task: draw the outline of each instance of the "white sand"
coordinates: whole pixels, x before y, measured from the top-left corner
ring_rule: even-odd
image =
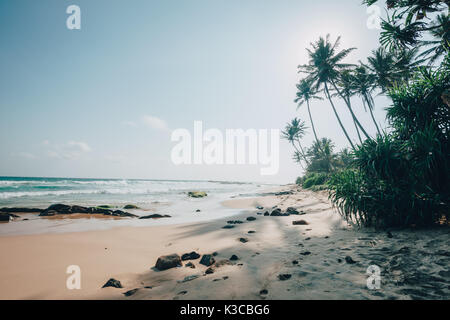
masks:
[[[393,238],[388,238],[386,232],[362,231],[351,228],[331,208],[325,194],[302,191],[288,196],[267,196],[251,199],[238,199],[227,201],[223,205],[249,210],[246,214],[207,223],[150,227],[127,227],[101,231],[0,237],[0,299],[7,299],[377,299],[409,299],[423,298],[450,299],[449,245],[450,234],[448,228],[413,231],[393,231]],[[241,258],[232,265],[215,268],[214,274],[204,275],[206,267],[199,264],[199,259],[193,261],[195,269],[183,267],[162,271],[152,270],[158,256],[175,253],[180,255],[192,251],[202,254],[217,252],[216,260],[229,259],[233,253]],[[303,216],[275,217],[257,215],[256,205],[271,208],[276,205],[283,209],[291,206],[307,212]],[[70,265],[80,265],[82,274],[82,290],[66,290],[66,268]],[[366,283],[368,266],[376,264],[381,268],[381,290],[368,290]],[[110,277],[120,280],[124,289],[100,288]],[[246,222],[232,229],[222,229],[227,220],[242,220]],[[309,225],[301,226],[291,225],[293,220],[306,220]],[[135,288],[140,289],[133,295],[127,298],[122,293]],[[291,274],[291,279],[284,281],[278,280],[278,274]],[[183,283],[179,282],[189,275],[199,275],[196,279]],[[357,262],[351,265],[344,260],[349,255]],[[244,244],[237,240],[243,236],[250,241]],[[247,222],[247,216],[255,216],[257,221]],[[259,294],[262,289],[268,290],[268,295]],[[296,190],[292,185],[286,189]],[[247,234],[251,229],[256,233]],[[301,255],[307,251],[310,255]]]

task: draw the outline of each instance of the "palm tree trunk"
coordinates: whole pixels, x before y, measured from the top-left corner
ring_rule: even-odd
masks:
[[[333,110],[337,119],[339,124],[340,124],[341,128],[350,144],[353,150],[355,150],[355,147],[348,134],[345,128],[342,123],[340,118],[336,110],[333,102],[330,95],[328,88],[327,83],[324,84],[325,90],[325,92],[328,99],[329,100]]]
[[[353,120],[356,130],[358,137],[359,140],[362,145],[362,141],[358,126],[357,125],[354,119]]]
[[[350,99],[347,100],[345,97],[337,87],[334,82],[335,81],[331,81],[332,84],[334,88],[338,93],[344,101],[351,114],[353,119],[357,124],[360,128],[363,133],[366,137],[368,139],[370,139],[370,137],[359,121],[356,117],[353,111],[351,106]]]
[[[313,121],[311,113],[310,108],[309,100],[306,100],[307,104],[307,107],[309,116],[311,123],[312,128],[315,139],[321,152],[323,153],[323,150],[319,141],[317,135]]]
[[[370,99],[365,95],[364,97],[367,102],[368,106],[371,116],[372,119],[376,127],[378,134],[381,135],[381,133],[378,125],[375,119],[373,112],[373,105],[371,101],[371,96]],[[363,101],[364,103],[364,100]]]
[[[297,146],[296,146],[294,141],[291,142],[291,143],[296,151],[302,156],[307,166],[309,163],[307,159],[303,149],[300,143],[299,142],[300,150],[299,150]],[[301,162],[299,162],[302,168],[302,169],[306,170],[305,169]]]

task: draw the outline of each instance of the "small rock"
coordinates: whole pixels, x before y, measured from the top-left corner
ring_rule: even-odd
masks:
[[[185,267],[189,267],[190,268],[195,269],[195,265],[191,262],[188,262],[185,266]]]
[[[305,251],[299,254],[303,255],[306,256],[306,255],[310,255],[312,253],[309,251]]]
[[[225,276],[221,279],[226,280],[230,278],[227,276]]]
[[[290,274],[280,274],[279,276],[278,274],[278,279],[282,281],[284,281],[290,279],[292,275]]]
[[[246,220],[249,221],[254,221],[257,219],[254,217],[247,217]]]
[[[188,293],[188,291],[181,291],[177,294],[180,295],[184,295]]]
[[[255,231],[252,230],[248,231],[248,234],[253,234],[257,232]]]
[[[235,227],[234,225],[227,225],[223,227],[221,228],[223,229],[231,229]]]
[[[159,257],[156,263],[155,268],[161,271],[176,267],[182,266],[181,257],[177,254],[170,254],[172,255],[168,255]]]
[[[243,222],[244,221],[236,220],[231,220],[226,222],[229,224],[233,224],[232,225],[238,224],[242,224]]]
[[[212,255],[206,254],[207,255],[203,255],[201,259],[200,264],[204,265],[209,267],[210,266],[215,263],[215,260]]]
[[[236,256],[236,255],[232,255],[230,258],[230,261],[235,261],[240,259]]]
[[[211,267],[210,267],[206,269],[205,274],[213,274],[214,273],[214,269]]]
[[[264,289],[259,292],[261,296],[262,295],[267,295],[268,294],[268,290]]]
[[[273,210],[271,214],[269,215],[272,216],[282,216],[281,209],[277,208],[278,209]]]
[[[295,260],[291,262],[293,263],[291,264],[298,265],[299,262],[296,260]]]
[[[182,255],[181,258],[182,261],[190,260],[194,260],[200,258],[200,255],[194,251],[193,252],[187,253]]]
[[[387,233],[387,237],[389,238],[393,238],[393,234],[389,231]]]
[[[196,191],[192,192],[188,192],[188,196],[194,198],[202,198],[207,196],[207,193],[205,192]]]
[[[338,263],[342,263],[343,260],[339,258],[337,260]]]
[[[267,210],[264,214],[264,216],[270,216],[270,214]]]
[[[168,215],[154,214],[150,215],[144,216],[139,217],[139,219],[156,219],[165,218],[169,218],[172,216]]]
[[[299,213],[296,209],[292,207],[288,207],[286,210],[286,212],[292,215],[298,215]]]
[[[309,225],[307,224],[309,223],[304,220],[299,220],[295,221],[292,221],[292,224],[295,225]]]
[[[347,256],[346,255],[345,260],[348,264],[354,264],[357,262],[352,259],[352,257],[348,256]]]
[[[123,294],[127,297],[134,295],[139,289],[140,288],[135,288],[137,289],[133,289],[128,291],[124,293]]]
[[[218,255],[218,252],[212,252],[214,253],[211,255],[216,256]]]
[[[256,209],[261,210],[263,210],[265,208],[261,206],[257,206]]]
[[[239,238],[238,240],[243,243],[247,243],[249,240],[246,238]]]
[[[103,286],[102,288],[110,287],[119,288],[123,288],[120,282],[120,281],[117,280],[113,278],[110,278]]]
[[[309,241],[307,240],[311,240],[311,238],[309,237],[308,237],[303,240]]]
[[[201,212],[201,210],[199,209],[197,209],[196,212]]]

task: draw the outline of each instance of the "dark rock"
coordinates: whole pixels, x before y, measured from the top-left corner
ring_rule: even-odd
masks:
[[[214,253],[211,255],[216,256],[218,255],[218,252],[212,252]]]
[[[196,279],[200,276],[198,275],[189,275],[191,276],[187,276],[182,280],[177,282],[182,283],[183,283],[191,281]]]
[[[293,263],[291,264],[298,265],[299,262],[296,260],[295,260],[291,262]]]
[[[301,253],[300,254],[304,256],[309,255],[312,253],[309,251],[305,251]]]
[[[71,214],[72,212],[72,207],[68,205],[60,204],[54,204],[52,205],[51,205],[46,209],[39,214],[39,216],[47,216],[54,215],[53,212],[56,212],[56,214]],[[52,212],[52,214],[49,214],[47,213]]]
[[[199,209],[196,210],[197,213],[202,211]]]
[[[189,267],[190,268],[195,269],[195,265],[191,262],[188,262],[185,266],[185,267]]]
[[[236,220],[231,220],[226,222],[229,224],[242,224],[243,222],[244,221]]]
[[[117,280],[113,278],[110,278],[103,286],[102,288],[110,287],[119,288],[123,288],[120,282],[120,281]]]
[[[277,208],[278,209],[273,210],[271,214],[269,215],[272,216],[282,216],[282,214],[281,209]]]
[[[231,229],[235,227],[234,225],[227,225],[221,228],[225,229]]]
[[[249,241],[247,238],[239,238],[238,240],[243,243],[245,243]]]
[[[168,215],[152,214],[153,215],[143,216],[139,217],[139,219],[156,219],[165,218],[169,218],[172,216]]]
[[[267,210],[264,214],[264,216],[270,216],[270,214]]]
[[[292,215],[299,215],[299,213],[296,209],[292,207],[288,207],[286,210],[286,212]]]
[[[124,206],[123,209],[129,210],[134,209],[141,209],[137,206],[132,204],[128,204]]]
[[[248,231],[248,234],[253,234],[257,232],[255,231],[252,230]]]
[[[309,223],[304,220],[299,220],[295,221],[292,221],[292,224],[295,225],[309,225],[307,224]]]
[[[348,264],[354,264],[357,262],[352,259],[352,257],[348,256],[347,256],[346,255],[345,260]]]
[[[343,260],[339,258],[337,260],[338,263],[342,263]]]
[[[263,215],[263,213],[261,212],[257,212],[257,215]]]
[[[249,221],[254,221],[257,219],[254,217],[247,217],[246,220]]]
[[[232,255],[230,258],[230,261],[235,261],[240,259],[236,256],[236,255]]]
[[[120,210],[116,210],[111,213],[112,216],[125,217],[136,217],[138,216],[127,212],[125,212]],[[163,216],[166,217],[171,217],[169,216]]]
[[[0,212],[9,213],[39,213],[43,211],[44,211],[44,209],[32,208],[18,208],[20,207],[14,208],[9,208],[5,207],[0,209]]]
[[[256,209],[261,210],[263,210],[265,208],[261,206],[257,206]]]
[[[13,220],[13,218],[10,214],[6,213],[0,213],[0,221],[3,222],[8,222],[12,220]]]
[[[200,264],[204,265],[209,267],[210,266],[215,263],[215,260],[212,255],[208,254],[204,255],[203,255],[200,261]]]
[[[279,192],[275,193],[276,196],[287,195],[291,195],[294,193],[291,191],[281,191],[283,192]]]
[[[128,291],[124,293],[123,294],[127,297],[134,295],[139,289],[140,288],[135,288],[137,289],[133,289]]]
[[[181,258],[182,261],[190,260],[194,260],[200,258],[200,255],[194,251],[193,252],[187,253],[182,255]]]
[[[227,276],[225,276],[221,279],[226,280],[230,278]]]
[[[75,205],[71,207],[71,211],[72,213],[89,214],[90,212],[89,208]]]
[[[389,231],[387,233],[387,237],[389,238],[393,238],[393,234]]]
[[[262,295],[267,295],[268,294],[268,290],[264,289],[259,292],[261,296]]]
[[[181,291],[176,295],[184,295],[188,293],[188,291]]]
[[[288,280],[290,279],[292,275],[290,274],[280,274],[279,276],[278,274],[278,279],[282,281]]]
[[[214,273],[214,269],[211,267],[210,267],[205,270],[205,274],[213,274]]]
[[[159,257],[156,263],[155,268],[161,271],[180,266],[182,266],[181,257],[177,254],[170,254],[172,255],[168,255]]]
[[[305,241],[312,240],[310,239],[312,238],[309,237],[305,238]]]

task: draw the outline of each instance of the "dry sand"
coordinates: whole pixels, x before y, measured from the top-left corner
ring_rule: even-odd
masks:
[[[175,225],[153,227],[119,228],[101,231],[0,237],[0,299],[6,299],[450,299],[450,232],[446,227],[429,230],[392,231],[392,238],[387,233],[356,229],[345,224],[332,208],[325,194],[296,190],[295,186],[288,186],[295,194],[281,196],[269,195],[251,199],[237,199],[226,201],[223,205],[248,210],[243,214],[230,218],[197,224]],[[192,251],[206,255],[217,251],[216,261],[229,258],[234,254],[240,258],[232,265],[218,266],[213,274],[205,275],[206,267],[199,264],[199,259],[192,261],[197,268],[181,267],[159,272],[152,268],[159,256],[175,253],[180,255]],[[77,264],[81,269],[81,290],[67,290],[66,285],[66,267]],[[307,213],[301,216],[277,217],[258,215],[276,205],[283,209],[294,207]],[[367,288],[367,268],[371,265],[378,265],[381,271],[381,287],[378,291]],[[101,288],[110,277],[121,281],[124,288]],[[232,229],[223,229],[229,219],[245,221]],[[293,220],[306,220],[308,225],[292,225]],[[290,279],[283,281],[279,280],[279,274],[290,274]],[[128,298],[122,293],[134,289],[139,289]],[[187,276],[199,276],[193,280],[182,282]],[[348,263],[345,259],[348,255],[356,263]],[[248,216],[256,217],[256,221],[246,221]],[[237,239],[246,237],[249,242],[243,243]],[[256,210],[255,206],[264,206],[265,210]]]

